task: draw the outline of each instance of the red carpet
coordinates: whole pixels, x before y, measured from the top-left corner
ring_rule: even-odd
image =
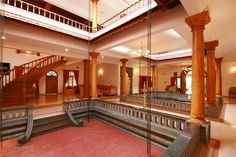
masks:
[[[26,144],[20,147],[16,147],[16,139],[9,140],[2,143],[1,152],[1,157],[146,157],[146,142],[139,139],[120,130],[110,126],[106,124],[96,120],[90,120],[90,123],[85,123],[85,127],[80,128],[72,127],[57,131],[44,135],[33,138]],[[164,150],[155,146],[152,146],[152,156],[159,157]]]

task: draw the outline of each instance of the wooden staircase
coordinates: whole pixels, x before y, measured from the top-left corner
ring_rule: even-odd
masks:
[[[38,82],[41,77],[47,72],[51,69],[63,64],[66,62],[64,57],[56,56],[53,56],[55,55],[43,58],[24,64],[13,69],[5,73],[1,76],[1,81],[2,99],[0,100],[1,106],[13,106],[26,105],[26,101],[31,97],[32,97],[32,92],[34,89],[33,85]]]

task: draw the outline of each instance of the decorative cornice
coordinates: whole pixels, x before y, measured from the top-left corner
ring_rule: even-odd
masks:
[[[205,48],[208,50],[215,50],[216,48],[219,44],[218,40],[214,40],[214,41],[205,42]]]
[[[192,30],[195,29],[204,29],[206,24],[207,24],[211,21],[208,11],[204,11],[204,12],[191,16],[186,18],[185,21],[189,26]]]

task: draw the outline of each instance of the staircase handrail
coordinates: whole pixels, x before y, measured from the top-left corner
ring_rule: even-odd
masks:
[[[52,55],[54,56],[51,56],[47,58],[33,67],[27,74],[31,73],[30,72],[39,68],[42,68],[50,64],[58,62],[59,61],[63,61],[64,59],[64,57],[60,56]],[[50,60],[53,60],[51,62],[47,62]],[[53,58],[56,57],[56,58],[54,61]],[[44,62],[46,61],[47,61],[45,65]],[[43,66],[41,66],[42,64],[43,62]],[[54,62],[55,60],[56,62]]]
[[[14,68],[2,74],[2,76],[0,76],[1,82],[2,83],[1,86],[2,87],[6,86],[8,84],[14,80],[22,76],[27,74],[28,73],[32,70],[36,68],[37,66],[41,64],[45,61],[57,56],[53,55],[50,55],[52,56],[49,56],[35,60],[21,65]],[[17,71],[17,68],[22,68],[21,70]]]

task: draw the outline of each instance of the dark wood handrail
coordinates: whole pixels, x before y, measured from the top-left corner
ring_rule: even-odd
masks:
[[[27,74],[31,71],[35,69],[40,65],[41,66],[39,67],[44,67],[48,65],[48,62],[50,60],[52,60],[51,64],[52,63],[54,63],[53,61],[53,57],[54,58],[56,57],[55,61],[59,61],[59,59],[63,60],[63,57],[59,58],[61,57],[53,55],[51,56],[50,56],[38,59],[21,65],[14,68],[4,73],[3,74],[0,78],[2,82],[2,87],[6,86],[8,84],[12,81],[22,76]],[[23,69],[24,70],[20,71],[19,76],[16,76],[17,71],[17,67],[18,69],[19,67]],[[47,63],[42,66],[41,65],[41,64],[45,62],[46,60],[47,62]],[[26,72],[27,67],[28,69]]]

